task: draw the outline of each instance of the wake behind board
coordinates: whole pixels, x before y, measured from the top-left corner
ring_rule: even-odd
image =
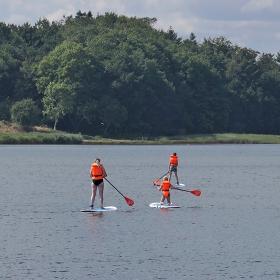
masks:
[[[116,211],[117,209],[117,207],[113,206],[106,206],[103,208],[95,208],[91,209],[91,208],[80,210],[80,212],[93,213],[99,212],[103,212]]]
[[[172,204],[171,205],[163,204],[162,204],[158,202],[154,202],[152,203],[151,204],[150,202],[149,207],[154,208],[168,209],[171,208],[180,208],[180,206]]]

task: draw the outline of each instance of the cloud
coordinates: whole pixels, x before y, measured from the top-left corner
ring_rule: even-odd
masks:
[[[258,50],[268,52],[275,52],[279,51],[279,40],[280,12],[280,0],[212,0],[210,1],[204,0],[115,0],[9,0],[0,0],[0,20],[9,23],[21,24],[27,21],[33,24],[40,18],[47,17],[50,21],[59,20],[65,15],[75,14],[78,10],[86,12],[90,10],[95,15],[107,12],[114,12],[121,15],[143,17],[156,17],[158,21],[155,27],[166,30],[171,26],[179,36],[185,38],[189,36],[190,32],[194,32],[199,40],[203,40],[204,37],[210,37],[224,36],[235,43],[239,43]]]
[[[194,32],[198,37],[200,39],[207,37],[212,37],[223,36],[232,41],[233,44],[237,44],[243,47],[251,48],[257,50],[261,52],[269,52],[276,53],[280,51],[279,40],[275,36],[279,31],[278,25],[276,25],[274,21],[252,20],[229,21],[219,20],[202,20],[200,19],[196,21]]]
[[[275,38],[280,41],[280,32],[275,32],[274,34],[274,38]]]
[[[21,23],[28,22],[29,19],[28,16],[21,14],[15,14],[17,13],[13,14],[8,18],[7,22],[12,23],[16,23],[20,22]]]
[[[245,4],[241,9],[241,11],[246,12],[253,12],[262,10],[267,9],[273,9],[274,4],[274,0],[251,0]]]
[[[47,15],[46,16],[46,17],[50,22],[55,21],[57,21],[63,18],[63,16],[68,16],[76,13],[77,12],[75,8],[73,6],[69,6],[69,7],[61,9],[59,9]]]

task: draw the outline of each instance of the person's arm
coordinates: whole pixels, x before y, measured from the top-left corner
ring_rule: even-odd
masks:
[[[107,177],[107,174],[105,169],[103,165],[102,164],[103,174],[104,178]]]

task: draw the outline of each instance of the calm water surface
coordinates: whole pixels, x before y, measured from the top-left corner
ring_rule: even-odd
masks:
[[[280,279],[280,146],[276,145],[220,145],[202,146],[180,145],[178,146],[0,146],[0,279],[127,279]],[[148,208],[148,203],[159,201],[161,195],[150,183],[167,170],[169,154],[175,151],[180,155],[179,177],[190,188],[200,188],[204,193],[198,198],[188,193],[172,190],[172,201],[182,206],[180,209],[164,210]],[[90,193],[89,170],[91,162],[96,157],[101,157],[111,181],[126,195],[134,199],[136,204],[130,208],[121,196],[107,184],[105,188],[105,204],[118,206],[119,211],[100,214],[86,214],[78,211],[89,206]]]

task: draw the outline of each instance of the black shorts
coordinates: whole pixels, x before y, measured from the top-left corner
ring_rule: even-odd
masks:
[[[177,166],[171,166],[170,170],[171,172],[175,172],[176,174],[177,170]]]
[[[102,182],[103,184],[103,179],[96,179],[98,180],[92,179],[93,184],[97,186],[99,186]]]

